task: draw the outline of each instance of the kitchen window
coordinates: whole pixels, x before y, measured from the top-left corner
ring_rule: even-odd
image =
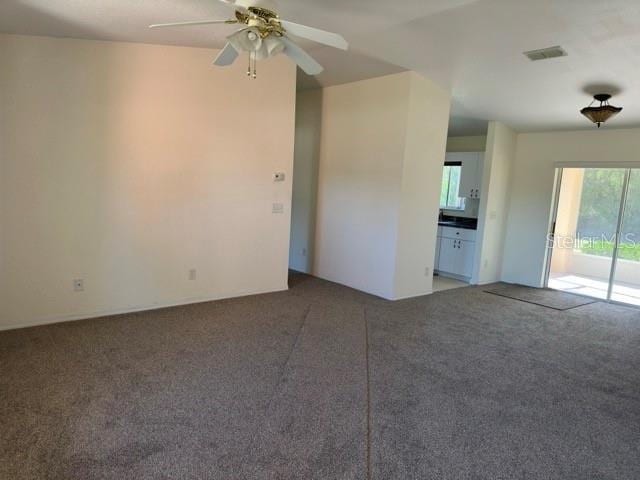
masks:
[[[445,164],[440,199],[440,208],[447,210],[464,210],[465,206],[465,199],[458,196],[459,194],[460,185],[462,170],[462,162],[446,162]]]

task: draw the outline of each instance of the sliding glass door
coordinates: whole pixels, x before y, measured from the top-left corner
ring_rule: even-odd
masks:
[[[640,170],[635,169],[628,172],[627,192],[623,208],[617,254],[611,288],[611,300],[640,306]]]
[[[565,168],[560,171],[561,182],[556,201],[557,212],[555,217],[547,282],[547,287],[607,300],[640,305],[640,170],[613,168]]]

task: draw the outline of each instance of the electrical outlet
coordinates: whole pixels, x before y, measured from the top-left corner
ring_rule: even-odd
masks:
[[[73,280],[73,290],[76,292],[83,292],[84,290],[84,283],[83,279],[77,279]]]
[[[197,271],[196,269],[193,269],[189,270],[189,280],[192,281],[196,280],[197,276]]]
[[[285,173],[281,172],[277,172],[273,174],[273,181],[276,182],[283,182],[285,179]]]
[[[425,270],[425,277],[429,277],[431,274],[431,269],[428,267],[426,267]]]
[[[284,212],[284,205],[281,203],[274,203],[272,206],[272,213],[275,214],[283,214]]]

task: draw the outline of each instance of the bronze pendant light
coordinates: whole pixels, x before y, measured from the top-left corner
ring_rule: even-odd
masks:
[[[594,96],[594,101],[587,107],[582,109],[581,113],[600,128],[601,124],[605,123],[606,121],[620,113],[623,109],[623,108],[610,105],[609,102],[611,95],[607,94],[598,94]],[[600,106],[592,106],[596,102],[600,102]]]

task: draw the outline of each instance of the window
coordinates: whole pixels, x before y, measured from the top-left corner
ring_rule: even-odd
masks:
[[[440,200],[440,208],[451,210],[464,210],[465,206],[465,199],[458,196],[460,185],[462,169],[462,166],[460,162],[449,162],[445,163]]]

